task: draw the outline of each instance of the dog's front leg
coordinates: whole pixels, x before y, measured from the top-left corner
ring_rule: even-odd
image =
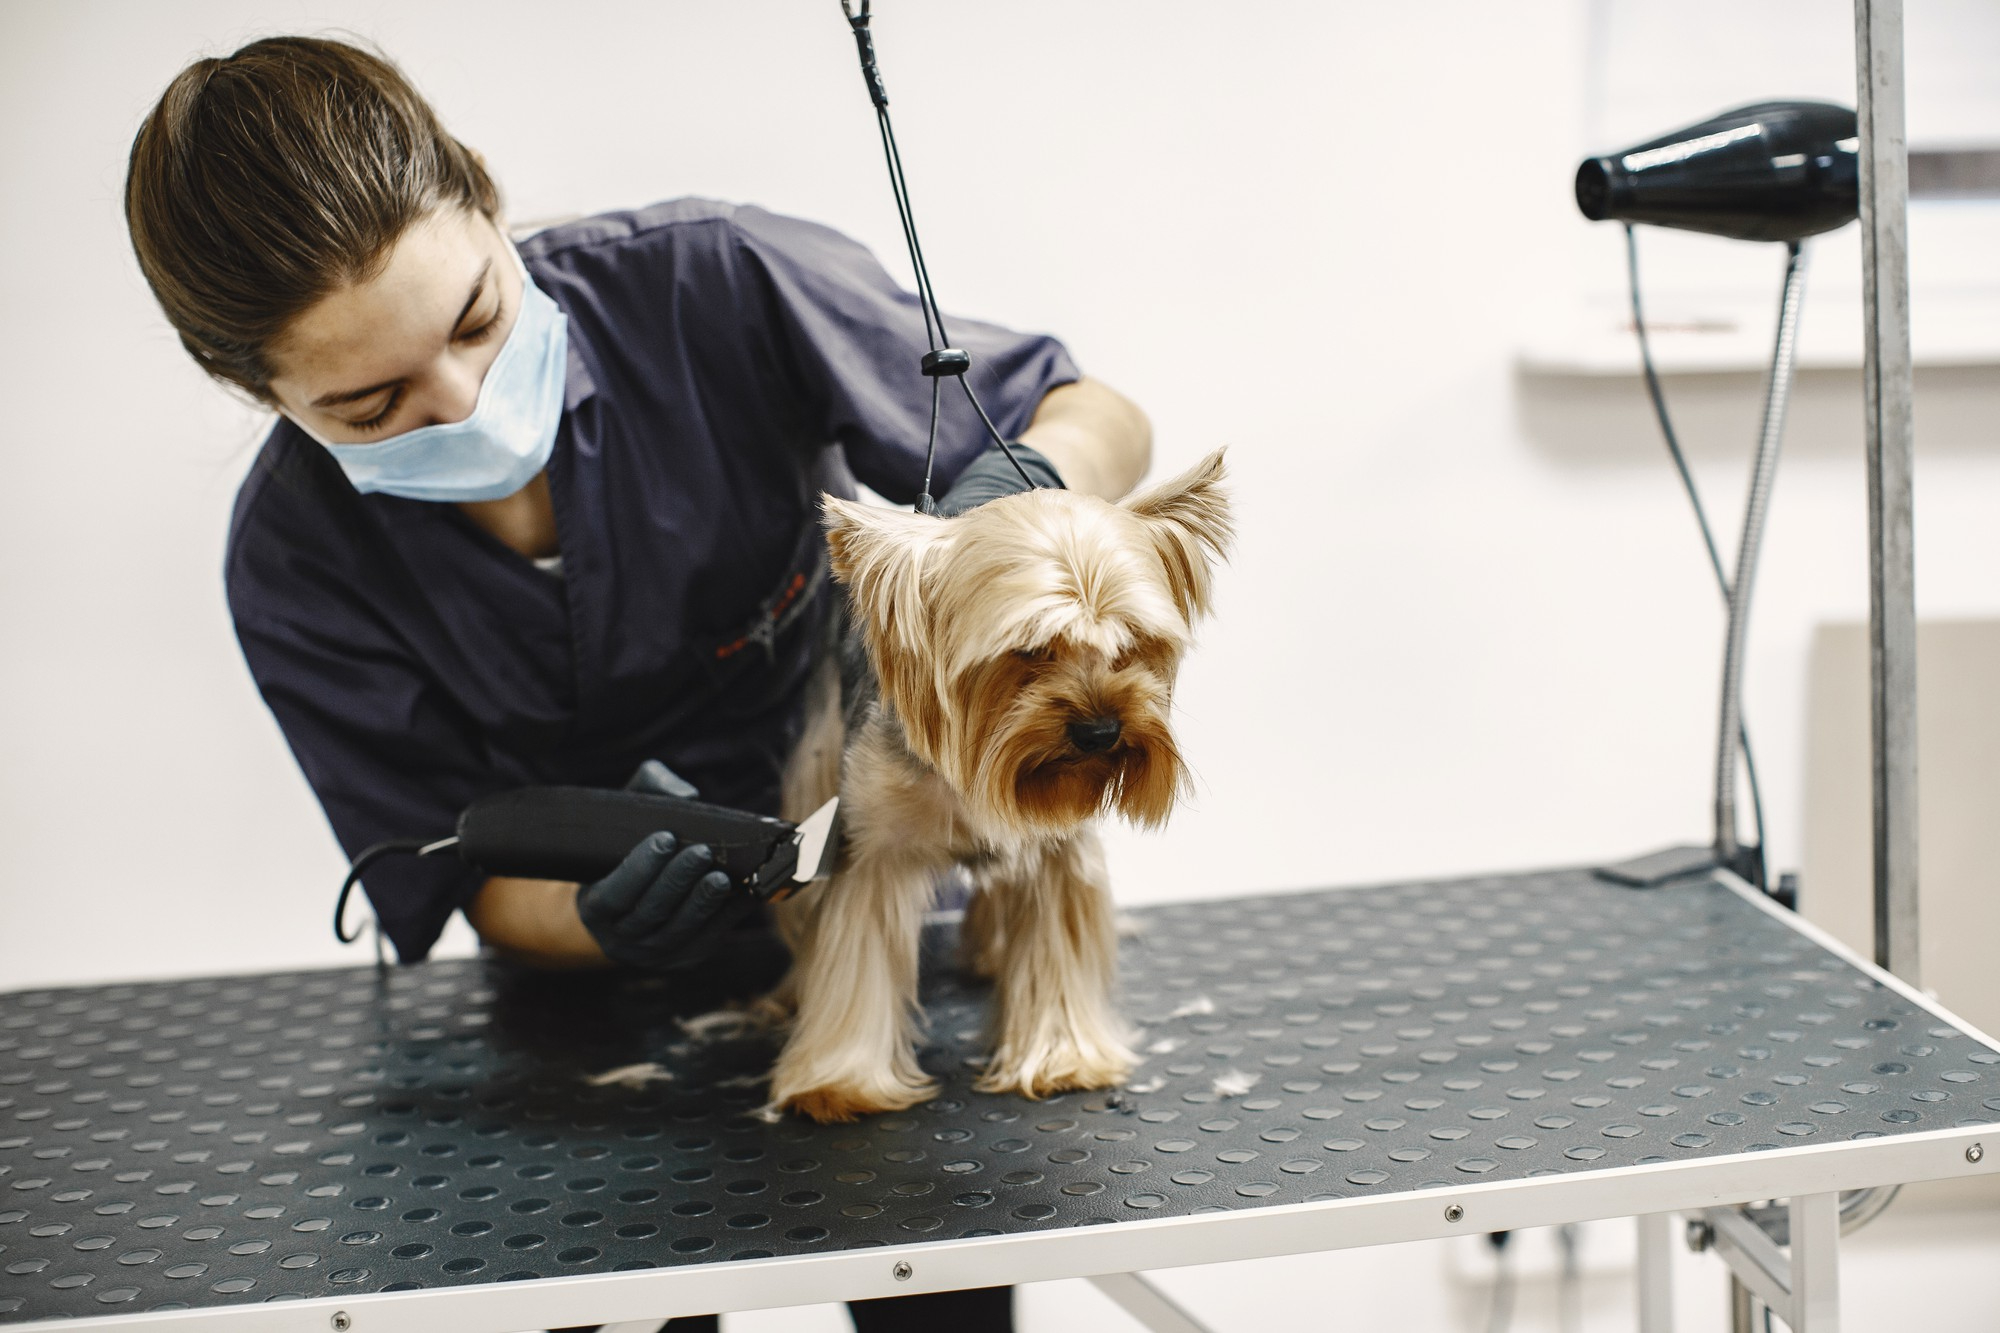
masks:
[[[1006,890],[990,887],[982,879],[965,907],[959,929],[959,953],[961,966],[975,977],[991,981],[1000,976],[1004,956],[1007,926],[1005,915],[1008,904]]]
[[[906,1108],[935,1095],[937,1085],[922,1072],[915,1057],[919,933],[931,893],[934,866],[906,855],[859,849],[850,865],[820,889],[797,947],[790,982],[797,1005],[796,1022],[772,1072],[772,1104],[825,1122],[851,1120],[861,1115]]]
[[[1018,871],[990,884],[986,892],[1005,895],[1005,937],[998,968],[996,1041],[994,1052],[976,1087],[987,1092],[1017,1092],[1036,1098],[1063,1090],[1110,1087],[1122,1082],[1135,1062],[1113,1002],[1117,943],[1114,911],[1100,849],[1094,832],[1086,828],[1069,840],[1029,857]]]

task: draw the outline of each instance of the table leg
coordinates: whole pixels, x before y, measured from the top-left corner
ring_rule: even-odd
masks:
[[[1673,1333],[1672,1282],[1672,1243],[1674,1215],[1662,1213],[1638,1216],[1635,1220],[1637,1229],[1638,1333]]]
[[[1839,1317],[1838,1255],[1840,1226],[1838,1193],[1829,1192],[1790,1199],[1789,1207],[1792,1272],[1792,1302],[1790,1323],[1794,1333],[1838,1333]]]

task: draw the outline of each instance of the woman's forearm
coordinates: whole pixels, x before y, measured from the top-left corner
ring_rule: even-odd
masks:
[[[1151,457],[1151,425],[1144,413],[1131,401],[1099,381],[1087,378],[1052,389],[1042,400],[1020,440],[1049,458],[1069,489],[1115,501],[1128,493],[1147,470]]]
[[[607,966],[608,960],[578,916],[575,901],[578,885],[566,882],[505,877],[490,877],[465,910],[466,915],[483,942],[503,955],[532,966],[557,969]]]

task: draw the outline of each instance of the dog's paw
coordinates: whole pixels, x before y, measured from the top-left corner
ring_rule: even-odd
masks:
[[[849,1123],[865,1115],[904,1110],[934,1097],[939,1090],[936,1084],[883,1083],[868,1085],[827,1085],[773,1097],[773,1107],[810,1118],[820,1123]]]
[[[1122,1043],[1108,1042],[1085,1044],[1065,1041],[1050,1049],[1019,1053],[997,1051],[973,1086],[982,1093],[1012,1093],[1038,1100],[1060,1092],[1103,1089],[1121,1086],[1133,1070],[1136,1058]]]

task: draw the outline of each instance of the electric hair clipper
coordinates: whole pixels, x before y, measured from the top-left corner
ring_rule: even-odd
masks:
[[[344,927],[345,904],[367,866],[390,854],[428,856],[450,851],[485,874],[589,883],[612,871],[643,839],[662,831],[672,833],[680,845],[707,844],[717,864],[742,891],[765,903],[779,901],[811,882],[830,876],[838,851],[838,798],[832,799],[799,824],[685,798],[637,791],[545,785],[505,791],[476,800],[461,813],[454,835],[435,839],[399,839],[371,846],[356,857],[339,893],[334,920],[336,938],[348,943],[359,937]]]

